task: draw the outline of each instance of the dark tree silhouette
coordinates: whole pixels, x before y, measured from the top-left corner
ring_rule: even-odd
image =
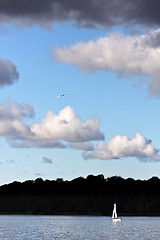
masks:
[[[101,174],[96,176],[92,175],[88,175],[86,178],[80,177],[74,179],[70,181],[66,181],[61,178],[57,178],[56,180],[43,180],[42,178],[38,178],[35,180],[28,180],[22,183],[16,181],[7,185],[0,186],[0,213],[3,214],[77,214],[100,215],[111,215],[114,203],[116,201],[119,215],[153,215],[160,216],[160,179],[157,177],[153,177],[148,180],[135,180],[131,178],[125,179],[119,176],[110,177],[105,179],[103,175]]]

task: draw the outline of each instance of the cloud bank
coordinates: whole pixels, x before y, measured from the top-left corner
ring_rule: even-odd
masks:
[[[18,80],[19,76],[19,74],[16,67],[10,60],[6,59],[0,58],[0,85],[1,87],[7,85],[11,85]]]
[[[139,36],[137,35],[125,36],[118,33],[113,33],[108,36],[99,39],[95,41],[83,42],[79,42],[69,48],[61,48],[57,47],[54,51],[54,58],[67,64],[72,64],[78,67],[84,71],[89,72],[99,70],[115,72],[119,74],[127,76],[132,75],[145,76],[145,81],[147,82],[151,81],[148,88],[150,94],[155,95],[160,94],[160,29],[147,34]],[[153,78],[151,80],[146,76],[150,76]]]
[[[22,0],[21,1],[17,0],[0,0],[0,23],[15,23],[28,25],[39,24],[45,26],[52,24],[53,22],[68,21],[76,23],[77,25],[90,28],[98,25],[108,27],[120,24],[130,25],[133,24],[141,24],[149,26],[158,25],[160,24],[160,4],[159,0],[133,0],[94,0],[90,1],[82,0],[81,1],[75,0],[74,1],[68,0],[34,0],[30,1]]]
[[[118,159],[124,157],[135,157],[142,161],[160,161],[159,151],[151,145],[151,140],[149,140],[139,133],[136,134],[135,138],[129,138],[125,136],[118,135],[106,142],[104,142],[104,134],[99,130],[100,120],[98,119],[88,119],[84,121],[75,113],[74,109],[69,106],[67,106],[56,114],[54,112],[50,111],[43,117],[39,123],[27,124],[27,120],[30,119],[34,120],[35,113],[33,106],[26,104],[19,104],[10,99],[8,99],[5,104],[0,104],[0,136],[6,139],[11,147],[20,148],[63,148],[70,147],[75,149],[79,149],[85,151],[82,156],[86,159],[104,159],[102,160]],[[50,159],[43,157],[43,163],[52,163]],[[94,148],[93,141],[100,141],[98,144],[96,149]]]
[[[50,110],[41,121],[40,123],[36,123],[29,125],[25,122],[26,118],[33,118],[35,114],[34,109],[31,105],[27,104],[20,104],[16,103],[10,99],[6,104],[0,104],[0,136],[5,137],[11,146],[14,147],[20,148],[24,147],[28,148],[32,147],[43,148],[64,148],[67,143],[76,142],[88,142],[90,141],[104,139],[104,135],[100,132],[99,128],[100,120],[98,119],[89,119],[85,121],[82,121],[79,116],[77,116],[73,108],[69,106],[66,107],[61,110],[58,115],[57,115]]]
[[[131,138],[131,139],[126,136],[124,136],[118,135],[111,139],[106,143],[102,142],[102,141],[97,145],[97,149],[89,154],[85,153],[83,155],[85,159],[100,159],[104,160],[117,159],[124,157],[135,157],[139,159],[141,161],[160,161],[160,155],[158,155],[158,150],[154,148],[151,144],[151,140],[146,139],[144,136],[139,133],[137,133],[135,137],[136,138]]]

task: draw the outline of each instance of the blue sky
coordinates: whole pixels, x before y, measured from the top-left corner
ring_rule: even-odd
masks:
[[[36,17],[30,16],[30,7],[22,1],[20,6],[16,9],[12,2],[5,8],[0,4],[0,118],[0,147],[1,151],[0,160],[0,184],[16,181],[23,181],[40,177],[47,179],[65,178],[69,180],[81,176],[104,174],[106,178],[111,176],[118,175],[126,178],[147,179],[153,176],[160,176],[160,155],[159,124],[160,84],[159,73],[160,59],[159,55],[160,49],[160,31],[157,26],[159,21],[156,17],[157,6],[154,14],[144,12],[143,18],[132,14],[136,8],[143,12],[143,8],[136,0],[134,6],[122,12],[125,2],[117,18],[111,14],[117,11],[116,5],[110,6],[107,0],[105,7],[111,8],[110,14],[103,9],[102,14],[95,15],[95,11],[102,11],[101,3],[95,0],[84,5],[84,1],[78,4],[78,8],[73,10],[72,1],[68,0],[67,7],[63,1],[59,1],[59,14],[55,10],[57,1],[53,1],[52,11],[53,17],[47,17],[44,7],[38,9],[31,8]],[[58,94],[69,92],[69,94],[57,99]],[[148,0],[145,6],[149,8],[152,1]],[[45,4],[47,10],[51,1],[47,0]],[[23,13],[24,5],[27,10]]]

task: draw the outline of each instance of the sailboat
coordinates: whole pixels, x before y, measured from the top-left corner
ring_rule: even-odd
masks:
[[[116,203],[115,202],[113,211],[112,216],[112,221],[117,222],[118,221],[122,221],[122,219],[117,217],[116,207]]]

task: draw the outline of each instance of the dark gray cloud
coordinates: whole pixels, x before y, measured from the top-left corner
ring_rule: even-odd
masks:
[[[9,60],[7,59],[2,59],[1,57],[0,62],[0,86],[11,85],[18,80],[19,76],[16,66]]]
[[[43,157],[42,161],[43,163],[52,164],[53,162],[53,160],[46,157]]]
[[[40,177],[44,177],[46,175],[42,173],[35,173],[35,176]]]
[[[16,137],[14,137],[10,138],[12,137],[6,139],[8,140],[10,146],[14,148],[49,148],[47,149],[56,148],[66,148],[66,146],[60,141],[44,140],[32,140],[20,139],[16,139]]]
[[[86,151],[93,151],[94,149],[94,148],[93,144],[92,144],[88,142],[72,142],[71,144],[70,142],[70,147],[73,148]]]
[[[15,160],[9,159],[10,160],[6,160],[6,161],[8,164],[12,164],[16,163]]]
[[[30,1],[22,0],[0,0],[0,22],[3,23],[17,21],[22,22],[29,25],[38,24],[44,25],[49,24],[55,21],[72,21],[80,25],[87,27],[95,27],[96,25],[109,26],[126,23],[131,24],[159,25],[160,21],[160,1],[158,0],[104,0],[92,0],[88,1],[84,0],[78,1],[80,0],[34,0]]]

